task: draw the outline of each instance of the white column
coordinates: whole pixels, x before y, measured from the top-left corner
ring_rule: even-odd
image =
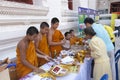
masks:
[[[88,0],[80,0],[80,7],[88,8]],[[92,1],[91,0],[91,2],[92,2]]]
[[[61,0],[62,6],[62,10],[69,10],[68,5],[68,0]]]
[[[91,0],[93,1],[89,0],[88,1],[88,8],[96,10],[96,6],[97,0]]]
[[[73,0],[73,10],[78,11],[78,7],[80,7],[80,0]]]
[[[47,0],[49,9],[49,12],[47,16],[49,20],[49,24],[51,20],[54,16],[55,17],[59,18],[59,19],[61,23],[61,11],[63,7],[62,8],[61,0]]]

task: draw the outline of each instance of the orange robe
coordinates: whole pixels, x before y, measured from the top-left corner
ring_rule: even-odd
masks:
[[[73,45],[75,44],[76,41],[77,43],[78,39],[75,35],[74,37],[70,38],[70,44]]]
[[[62,42],[60,41],[64,39],[64,37],[60,31],[59,30],[55,30],[53,35],[52,36],[52,41],[55,42]],[[56,57],[55,56],[55,54],[54,54],[56,51],[56,55],[57,57],[62,49],[62,45],[58,45],[56,46],[50,46],[50,49],[52,58]]]
[[[48,44],[46,35],[42,35],[42,40],[39,41],[39,45],[38,46],[39,50],[49,56],[50,56],[50,53]],[[38,62],[39,66],[40,66],[46,63],[47,61],[46,60],[42,58],[38,58]]]
[[[32,69],[31,69],[23,64],[22,63],[20,57],[20,52],[18,48],[16,49],[17,55],[17,60],[16,64],[17,62],[17,67],[16,68],[18,77],[20,78],[25,76],[31,72],[32,72]],[[29,44],[29,45],[26,51],[26,59],[31,65],[32,63],[32,65],[37,67],[38,66],[37,57],[35,50],[35,47],[33,42],[31,41]]]

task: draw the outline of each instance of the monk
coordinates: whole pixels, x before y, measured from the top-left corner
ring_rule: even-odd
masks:
[[[53,58],[59,55],[60,51],[62,50],[62,46],[65,42],[66,41],[62,39],[64,39],[63,33],[62,35],[61,31],[57,30],[58,26],[59,26],[59,22],[58,18],[52,18],[51,23],[51,27],[49,31],[48,38],[48,40],[50,47],[51,54],[52,58]]]
[[[47,35],[49,30],[49,26],[48,23],[44,22],[42,22],[40,26],[40,31],[36,39],[35,38],[35,43],[36,51],[40,54],[45,56],[49,58],[48,59],[52,59],[53,58],[49,57],[50,55],[49,47],[47,39]],[[42,58],[39,58],[38,61],[38,65],[40,66],[46,63],[48,61]]]
[[[71,35],[70,44],[73,45],[78,41],[79,41],[79,39],[76,35],[75,37],[74,30],[70,29],[72,30],[69,31]]]
[[[16,67],[18,78],[24,77],[25,76],[29,73],[31,72],[35,72],[39,73],[40,72],[44,72],[44,70],[38,68],[37,56],[40,57],[48,59],[47,58],[46,56],[42,56],[42,55],[36,53],[34,44],[34,40],[37,36],[38,35],[38,31],[37,28],[33,27],[35,26],[30,26],[32,27],[29,27],[26,33],[26,36],[18,43],[16,51],[17,53],[17,62],[16,60],[17,67]]]

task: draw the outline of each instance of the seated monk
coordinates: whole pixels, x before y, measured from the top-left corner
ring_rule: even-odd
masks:
[[[31,72],[35,72],[39,73],[40,72],[44,72],[44,70],[38,68],[37,56],[44,58],[48,58],[46,56],[42,56],[42,55],[36,53],[34,44],[34,40],[37,36],[38,35],[38,31],[37,28],[36,28],[32,26],[33,27],[29,27],[26,33],[26,36],[18,43],[16,51],[17,53],[17,58],[16,62],[17,66],[16,67],[18,78],[24,77],[25,76],[29,73]]]
[[[64,39],[64,37],[60,31],[58,30],[57,29],[58,25],[59,27],[59,20],[57,18],[53,18],[51,21],[51,27],[49,31],[48,38],[48,40],[50,47],[51,54],[52,58],[53,58],[59,55],[60,51],[62,50],[62,46],[65,42],[66,41],[62,39]]]
[[[65,35],[65,39],[66,41],[64,45],[62,45],[64,50],[69,50],[71,47],[70,40],[71,36],[69,32],[65,32],[64,37]]]
[[[79,41],[79,39],[76,35],[75,37],[74,30],[70,29],[72,30],[69,31],[71,35],[70,44],[73,45],[78,41]]]
[[[35,43],[36,51],[40,54],[44,55],[45,56],[49,58],[47,59],[53,59],[49,57],[50,55],[50,53],[47,39],[47,35],[49,30],[49,26],[48,23],[44,22],[42,22],[40,26],[40,31],[36,39],[35,38]],[[40,66],[46,63],[48,61],[42,58],[38,58],[38,66]]]

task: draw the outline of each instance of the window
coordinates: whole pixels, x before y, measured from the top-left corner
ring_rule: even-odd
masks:
[[[68,8],[71,10],[73,10],[73,0],[68,0]]]
[[[120,12],[120,2],[115,2],[111,3],[111,4],[110,8],[111,7],[110,11],[111,13],[114,12]]]
[[[29,4],[33,4],[33,1],[31,0],[6,0],[8,1],[12,1],[16,2]]]

